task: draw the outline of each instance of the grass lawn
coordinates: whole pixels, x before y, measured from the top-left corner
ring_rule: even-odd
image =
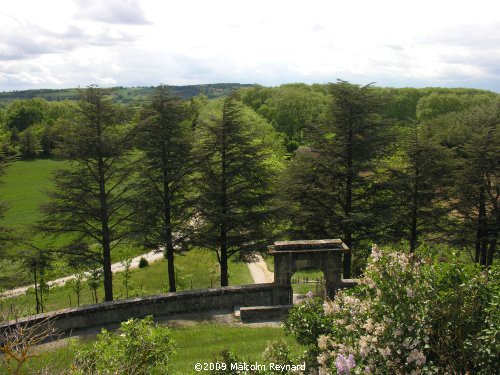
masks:
[[[181,255],[177,255],[175,259],[178,279],[178,290],[196,289],[220,286],[216,258],[212,252],[196,249]],[[131,277],[129,283],[129,297],[159,294],[168,291],[167,264],[165,260],[161,260],[141,269],[131,270]],[[51,289],[45,301],[45,311],[57,310],[77,305],[77,297],[71,285],[60,287],[55,287]],[[36,312],[34,291],[30,290],[26,295],[0,300],[0,317],[2,313],[10,315],[11,309],[20,311],[21,315],[30,315]],[[238,285],[253,284],[253,280],[246,264],[239,262],[230,262],[229,268],[231,285]],[[123,272],[114,275],[113,286],[115,299],[126,299],[126,291],[123,280],[124,276]],[[85,282],[80,295],[80,305],[93,303],[91,290]],[[97,292],[100,302],[105,294],[101,286]]]
[[[38,208],[46,198],[43,191],[51,189],[53,185],[50,179],[51,174],[56,170],[65,166],[67,162],[48,159],[39,159],[30,161],[18,161],[9,165],[3,178],[3,183],[0,187],[0,200],[4,201],[10,208],[1,222],[17,230],[25,228],[32,224],[37,220],[41,218]]]
[[[269,327],[256,327],[234,326],[204,323],[182,328],[172,328],[171,333],[177,347],[176,352],[170,363],[170,373],[177,375],[195,374],[194,365],[199,362],[213,362],[223,349],[230,348],[240,359],[268,365],[261,355],[267,346],[268,342],[277,339],[284,339],[289,345],[293,356],[298,356],[303,352],[304,348],[295,342],[294,338],[286,336],[281,328]],[[50,366],[51,373],[56,374],[68,368],[74,360],[78,348],[91,343],[73,339],[65,347],[41,353],[41,355],[30,362],[29,369],[39,370]]]

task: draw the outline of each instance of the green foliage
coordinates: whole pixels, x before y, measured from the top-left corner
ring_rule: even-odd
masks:
[[[472,110],[477,116],[478,122],[474,132],[462,146],[458,148],[458,164],[454,174],[455,183],[452,189],[455,199],[452,207],[457,212],[461,226],[455,232],[455,238],[462,245],[475,248],[475,261],[485,265],[492,265],[495,256],[498,238],[500,231],[500,114],[500,106],[492,106],[488,107],[481,107],[481,112],[487,115],[477,113],[478,108]]]
[[[34,282],[36,310],[37,314],[44,312],[45,300],[50,288],[46,282],[46,272],[52,268],[53,258],[51,253],[46,250],[32,247],[28,250],[23,251],[20,255],[24,266],[29,270],[33,277],[32,281]]]
[[[403,253],[381,251],[374,245],[368,265],[359,285],[351,290],[338,292],[334,300],[325,302],[322,311],[316,307],[311,314],[311,309],[295,307],[293,334],[306,334],[313,346],[310,351],[317,351],[317,358],[322,371],[344,373],[348,370],[353,373],[394,373],[429,372],[462,373],[467,372],[489,374],[500,354],[498,342],[498,294],[500,286],[497,267],[484,271],[476,265],[460,263],[453,255],[448,262],[440,262],[430,259],[421,260]],[[318,321],[325,324],[325,335],[318,331],[307,331],[304,327],[318,327]]]
[[[46,118],[48,110],[48,103],[45,99],[36,98],[34,99],[13,101],[6,108],[6,126],[11,129],[14,128],[21,132],[27,129],[32,125],[41,122]]]
[[[201,246],[212,249],[219,254],[218,258],[221,265],[221,282],[223,286],[228,285],[227,262],[230,257],[237,254],[241,256],[261,248],[268,242],[265,223],[270,219],[272,214],[270,201],[273,196],[273,180],[281,167],[281,159],[276,154],[276,150],[280,151],[276,134],[270,125],[253,111],[243,106],[234,95],[222,102],[216,102],[206,107],[201,115],[195,131],[195,150],[197,157],[197,170],[199,194],[197,209],[199,214],[198,239]]]
[[[236,375],[240,374],[247,375],[263,375],[263,373],[257,370],[250,370],[238,369],[239,364],[248,363],[247,360],[240,357],[236,355],[228,348],[226,348],[219,353],[220,357],[213,359],[214,369],[210,371],[210,375]]]
[[[290,310],[289,315],[284,325],[285,332],[293,335],[299,344],[307,346],[316,345],[319,336],[329,334],[331,331],[330,319],[324,314],[323,303],[323,299],[319,298],[308,298],[303,303],[296,305]]]
[[[285,174],[281,185],[284,192],[284,204],[289,209],[286,216],[290,218],[292,235],[304,238],[334,238],[340,236],[349,248],[354,248],[372,227],[375,215],[374,210],[369,210],[374,187],[372,172],[375,160],[383,152],[386,139],[380,116],[376,113],[379,108],[378,98],[372,93],[370,86],[362,87],[343,81],[331,85],[331,115],[328,122],[308,128],[308,141],[311,147],[298,149]],[[344,278],[349,278],[351,271],[350,253],[344,256]]]
[[[500,353],[500,283],[496,282],[492,282],[488,284],[488,297],[491,298],[486,307],[482,316],[484,322],[481,326],[481,328],[474,337],[466,339],[464,345],[471,357],[476,369],[481,373],[487,374],[491,374],[498,370],[498,364]],[[500,270],[497,266],[490,270],[488,277],[500,280]]]
[[[264,359],[269,363],[278,364],[282,366],[290,365],[296,365],[300,363],[299,359],[293,358],[291,351],[287,343],[284,339],[276,339],[270,342],[269,342],[263,354]],[[280,371],[268,369],[267,375],[274,375],[283,374],[283,371]]]
[[[469,108],[490,103],[495,100],[495,94],[483,92],[479,91],[480,92],[468,93],[455,93],[457,92],[443,93],[433,92],[428,95],[421,98],[418,102],[416,109],[416,116],[418,120],[423,121],[431,119],[447,113],[464,111]]]
[[[19,146],[21,154],[24,159],[31,159],[37,156],[40,146],[39,140],[36,137],[33,130],[30,127],[23,132],[19,134]]]
[[[220,286],[220,272],[217,259],[212,252],[196,248],[182,255],[178,255],[176,261],[178,268],[185,271],[188,277],[178,286],[178,290],[200,289]],[[145,268],[131,270],[131,277],[129,287],[129,297],[155,295],[165,292],[165,285],[166,261],[158,261]],[[67,308],[76,304],[74,298],[70,306],[69,294],[75,295],[74,284],[69,284],[61,287],[57,286],[50,287],[50,291],[45,300],[44,311],[52,311]],[[0,304],[0,315],[10,316],[10,305],[19,307],[25,316],[36,314],[34,289],[30,293],[7,299]],[[231,270],[230,279],[230,285],[245,285],[252,284],[253,280],[246,263],[232,260],[229,266]],[[103,291],[102,278],[98,278],[94,285],[97,287],[96,292],[89,286],[89,281],[82,281],[80,300],[80,306],[95,303],[95,294],[102,300]],[[126,291],[122,282],[114,282],[113,287],[115,298],[125,298]],[[23,265],[16,265],[2,272],[1,276],[7,278],[15,277]],[[26,284],[32,283],[32,275],[28,273]],[[120,280],[121,276],[120,273],[114,275],[115,280]],[[209,273],[211,269],[216,270],[214,274]],[[75,273],[72,268],[65,267]],[[45,276],[47,280],[52,279]]]
[[[155,325],[152,317],[149,316],[141,320],[135,318],[120,324],[121,335],[113,334],[103,329],[91,346],[80,351],[77,355],[75,365],[77,374],[149,374],[160,366],[166,374],[172,356],[175,352],[175,344],[171,338],[171,333],[168,328]]]
[[[268,110],[271,116],[270,119],[277,131],[285,133],[288,140],[296,140],[300,142],[305,128],[324,122],[326,117],[328,99],[326,95],[312,89],[308,86],[303,84],[288,84],[280,87],[274,90],[273,94],[267,102]]]
[[[177,346],[176,352],[167,363],[167,368],[163,371],[162,367],[152,373],[182,375],[195,373],[194,364],[200,362],[211,362],[230,343],[233,352],[239,357],[243,356],[253,362],[257,361],[262,362],[262,353],[270,340],[282,339],[287,345],[292,357],[299,355],[303,349],[291,338],[285,337],[282,329],[278,327],[252,327],[237,325],[199,323],[201,324],[188,325],[171,329],[170,334],[171,339]],[[57,374],[67,372],[74,362],[75,355],[86,347],[92,347],[92,340],[72,338],[67,347],[39,351],[37,357],[30,359],[29,369],[40,374],[47,367],[51,369],[50,374]]]
[[[58,237],[71,236],[73,243],[65,247],[63,251],[70,256],[101,264],[103,269],[106,300],[113,300],[111,264],[111,250],[132,234],[128,225],[132,214],[133,186],[131,181],[133,160],[128,157],[131,147],[131,130],[127,120],[127,114],[113,104],[106,91],[92,86],[81,92],[77,114],[73,123],[69,123],[60,146],[60,153],[71,160],[70,167],[55,172],[54,179],[55,189],[48,193],[49,201],[41,207],[45,217],[37,224],[38,229],[44,233]],[[91,246],[97,242],[99,246]]]
[[[103,276],[103,274],[102,269],[97,268],[93,268],[95,269],[90,270],[89,276],[87,279],[87,284],[92,293],[93,303],[98,303],[98,295],[97,291],[102,282]]]
[[[286,150],[288,153],[292,153],[299,148],[299,142],[298,142],[294,140],[290,140],[286,145]]]
[[[10,229],[8,229],[0,225],[0,258],[6,251],[6,249],[7,245],[11,238]],[[6,205],[5,204],[1,199],[0,201],[0,223],[3,218],[4,214],[7,209]],[[0,158],[0,184],[2,183],[1,179],[5,173],[4,168],[5,168],[4,163],[1,157]],[[2,279],[0,276],[0,280]]]
[[[83,286],[83,284],[85,280],[85,275],[82,271],[78,271],[80,272],[76,273],[75,277],[69,281],[68,280],[68,285],[73,291],[76,295],[77,299],[77,306],[80,306],[81,297]]]
[[[190,221],[193,214],[193,186],[191,174],[193,169],[192,140],[191,124],[189,120],[190,115],[184,102],[172,96],[166,86],[159,86],[152,95],[151,101],[143,110],[141,114],[142,120],[137,129],[138,147],[144,152],[144,156],[137,167],[139,171],[139,181],[136,192],[134,232],[140,233],[144,243],[156,248],[162,246],[165,250],[168,262],[168,279],[171,293],[176,291],[174,257],[174,247],[181,245],[191,230]]]
[[[452,160],[452,153],[433,139],[428,139],[420,124],[413,123],[401,130],[400,141],[395,144],[393,153],[381,160],[378,164],[376,171],[378,182],[383,189],[383,193],[373,198],[382,214],[382,220],[377,224],[385,228],[380,230],[388,241],[396,241],[403,238],[409,242],[411,252],[415,250],[423,238],[439,237],[447,229],[449,208],[447,188],[451,184]]]
[[[133,260],[129,258],[129,259],[122,261],[121,263],[124,268],[124,270],[121,275],[122,277],[123,285],[125,288],[125,295],[128,300],[129,296],[129,291],[131,276],[131,272],[130,268],[132,261]]]
[[[138,267],[140,268],[144,268],[150,265],[149,264],[149,263],[147,259],[143,257],[141,257],[139,261]]]

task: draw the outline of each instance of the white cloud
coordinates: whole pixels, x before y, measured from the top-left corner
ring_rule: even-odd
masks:
[[[34,87],[71,87],[93,83],[104,85],[153,85],[161,82],[172,84],[223,82],[259,83],[269,85],[298,81],[325,82],[341,78],[363,83],[374,81],[381,85],[414,86],[438,85],[457,86],[475,86],[500,91],[500,71],[498,67],[500,27],[497,18],[500,8],[495,1],[477,0],[471,6],[469,2],[425,0],[411,3],[399,1],[367,1],[336,2],[325,0],[306,2],[296,0],[252,1],[218,0],[214,2],[201,0],[166,1],[148,0],[54,0],[42,3],[35,0],[5,0],[0,11],[0,90]],[[43,67],[43,74],[35,71],[34,67]]]

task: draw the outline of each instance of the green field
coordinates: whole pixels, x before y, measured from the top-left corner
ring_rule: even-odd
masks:
[[[178,290],[184,290],[215,287],[220,286],[219,276],[216,258],[212,252],[195,249],[184,254],[176,256],[176,267],[178,282]],[[163,260],[154,263],[145,268],[132,270],[129,285],[129,298],[137,296],[158,294],[168,291],[167,262]],[[65,286],[51,288],[45,302],[45,312],[77,306],[77,297],[70,284]],[[34,291],[30,290],[26,295],[0,300],[0,314],[11,315],[11,311],[18,312],[22,315],[30,315],[36,313],[36,307]],[[239,285],[252,284],[253,280],[246,264],[239,262],[230,262],[229,268],[231,285]],[[122,299],[126,298],[123,273],[114,274],[113,286],[115,299]],[[85,282],[80,297],[80,305],[93,303],[90,289]],[[105,294],[101,286],[97,293],[100,302]]]
[[[213,362],[223,349],[230,348],[239,358],[249,361],[257,361],[262,364],[267,363],[261,355],[269,342],[276,339],[284,339],[288,344],[294,357],[303,353],[304,348],[296,343],[294,339],[285,335],[282,329],[277,327],[245,327],[203,323],[181,328],[172,328],[172,338],[176,344],[176,352],[170,363],[170,373],[177,375],[195,374],[194,365],[199,362]],[[35,371],[50,367],[50,373],[55,374],[68,368],[74,360],[78,348],[90,344],[90,342],[73,339],[65,346],[52,351],[42,352],[40,356],[30,361],[28,368]]]
[[[29,161],[18,161],[10,164],[6,170],[6,174],[2,179],[3,183],[0,187],[0,200],[4,201],[10,209],[6,212],[5,217],[1,220],[2,224],[9,226],[17,230],[25,229],[42,217],[38,209],[46,198],[43,191],[51,189],[53,185],[50,179],[51,174],[56,170],[65,166],[66,162],[49,159],[40,159]]]

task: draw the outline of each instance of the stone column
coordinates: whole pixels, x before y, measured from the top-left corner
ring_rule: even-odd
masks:
[[[325,277],[327,297],[333,299],[338,289],[339,289],[341,285],[342,253],[323,253],[322,270]]]

